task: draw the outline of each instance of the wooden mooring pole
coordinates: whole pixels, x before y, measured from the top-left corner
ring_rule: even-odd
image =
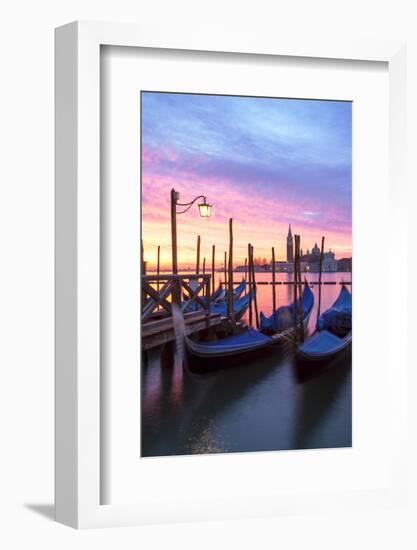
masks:
[[[233,220],[231,217],[229,220],[229,247],[228,270],[228,316],[234,328],[234,319],[233,282]]]
[[[144,259],[144,247],[143,240],[141,240],[141,275],[144,276],[146,275],[146,263]]]
[[[204,294],[206,297],[206,299],[208,295],[210,298],[210,284],[205,284],[204,287]],[[203,275],[205,275],[205,271],[206,259],[207,258],[203,257],[202,272]],[[207,291],[208,289],[208,293],[207,295]]]
[[[254,249],[252,245],[251,247],[251,254],[252,276],[252,284],[254,292],[253,293],[253,297],[255,316],[256,326],[258,330],[260,325],[259,322],[259,318],[257,300],[257,291],[255,274],[254,261]]]
[[[252,292],[251,294],[252,286],[252,277],[251,272],[252,274],[251,265],[251,243],[248,243],[248,264],[247,262],[248,270],[248,292],[250,293],[249,298],[249,325],[252,326],[253,319],[252,304]]]
[[[142,277],[146,275],[146,266],[144,260],[144,249],[143,240],[142,238],[141,243],[140,263],[141,275]],[[142,311],[144,306],[145,300],[145,292],[142,291],[141,296],[141,309]]]
[[[210,327],[211,315],[211,304],[210,283],[210,279],[206,279],[208,280],[205,283],[205,292],[206,314],[207,328],[209,328],[209,339],[212,339],[212,331]]]
[[[213,295],[215,291],[215,245],[212,245],[212,267],[211,271],[212,279],[211,284],[212,282],[212,289],[211,291]]]
[[[172,264],[172,271],[173,275],[178,275],[178,261],[177,238],[177,214],[176,209],[177,205],[177,201],[179,197],[179,193],[174,190],[176,189],[171,189],[170,199],[171,211],[171,242]],[[172,296],[172,302],[179,305],[181,301],[181,286],[179,282],[173,287]]]
[[[276,288],[275,281],[276,283],[275,268],[275,250],[273,246],[272,248],[272,294],[273,308],[273,312],[275,312],[276,308]]]
[[[248,291],[248,285],[247,268],[247,264],[248,260],[249,259],[245,258],[244,274],[245,282],[245,295]]]
[[[325,239],[322,235],[321,248],[320,258],[319,265],[319,291],[318,302],[317,313],[316,326],[317,326],[320,315],[321,305],[321,300],[322,278],[322,268],[324,252],[324,243]]]
[[[224,286],[226,293],[227,291],[227,253],[225,250],[224,255]]]
[[[297,243],[297,253],[298,263],[297,272],[298,278],[297,285],[298,283],[299,306],[300,333],[301,341],[302,342],[304,341],[303,318],[303,314],[302,291],[302,287],[301,264],[301,248],[300,235],[296,235]]]
[[[157,275],[159,278],[160,272],[160,245],[158,245],[157,250],[157,264],[156,269]],[[158,278],[157,285],[157,291],[159,294],[160,286],[160,282]],[[158,306],[158,311],[160,308],[160,306]]]
[[[304,317],[303,313],[304,313],[303,307],[304,307],[302,299],[303,297],[302,279],[301,264],[301,258],[302,254],[301,247],[301,238],[299,235],[299,253],[300,251],[299,260],[299,267],[298,271],[299,277],[299,288],[300,306],[301,328],[301,339],[303,343],[304,341]]]
[[[298,269],[297,260],[297,241],[295,237],[295,247],[293,261],[293,277],[294,281],[293,288],[293,301],[294,307],[293,305],[294,328],[294,340],[295,346],[297,343],[297,329],[298,323],[297,300],[298,291],[297,284],[297,267]]]
[[[200,252],[201,240],[200,235],[198,235],[197,240],[197,248],[196,267],[196,274],[199,274],[200,272]]]

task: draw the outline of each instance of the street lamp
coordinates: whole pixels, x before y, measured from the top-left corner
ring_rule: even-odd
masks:
[[[206,201],[206,197],[203,197],[203,203],[199,203],[198,206],[201,218],[202,217],[209,217],[211,212],[212,205],[207,203]]]
[[[190,209],[197,200],[202,199],[202,201],[198,205],[200,216],[203,217],[208,218],[211,213],[212,205],[208,203],[204,195],[200,195],[196,197],[189,203],[178,203],[180,197],[179,193],[173,189],[171,191],[171,227],[172,249],[172,271],[175,276],[178,272],[177,253],[177,227],[176,218],[177,214],[184,214]],[[183,210],[177,212],[177,206],[184,208]]]

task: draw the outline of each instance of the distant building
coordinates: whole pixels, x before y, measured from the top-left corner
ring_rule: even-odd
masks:
[[[334,252],[330,249],[323,253],[322,272],[352,272],[352,258],[344,258],[340,260],[336,260]],[[300,262],[301,271],[306,272],[318,273],[320,266],[321,251],[316,242],[310,252],[308,248],[305,255],[301,249]],[[275,268],[276,272],[293,273],[294,251],[294,242],[292,232],[291,224],[289,224],[288,232],[286,242],[286,261],[275,261]],[[271,264],[266,263],[255,265],[255,271],[271,271]],[[239,266],[234,270],[241,272],[245,270],[245,266]]]
[[[337,261],[337,270],[340,272],[352,272],[352,258],[343,258]]]
[[[257,272],[264,272],[262,271],[269,272],[271,269],[271,264],[269,263],[263,263],[259,264],[254,264],[254,270]],[[244,265],[240,265],[234,268],[235,273],[236,272],[247,272],[248,267]]]
[[[310,251],[307,248],[307,253],[301,255],[300,262],[302,271],[319,272],[321,251],[316,242],[310,253]],[[322,272],[334,272],[338,270],[338,267],[334,252],[330,250],[323,253],[323,257]]]
[[[291,225],[290,223],[287,238],[287,262],[293,262],[294,256],[294,251],[293,238],[291,230]]]
[[[311,252],[311,255],[315,257],[319,257],[321,252],[319,247],[318,246],[316,242]]]
[[[275,270],[278,272],[292,273],[293,271],[293,264],[292,262],[282,261],[276,261],[275,264]]]
[[[323,258],[322,271],[325,272],[335,272],[338,270],[338,266],[337,262],[335,258],[335,255],[330,249],[329,252],[323,254]]]

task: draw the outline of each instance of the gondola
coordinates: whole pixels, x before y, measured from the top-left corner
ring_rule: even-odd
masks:
[[[212,301],[218,302],[227,301],[227,296],[226,285],[221,285],[223,286],[219,286],[212,296]],[[246,282],[243,278],[241,282],[237,287],[233,289],[233,297],[236,301],[236,299],[240,298],[246,287]]]
[[[290,305],[279,308],[282,312],[285,308],[290,315],[281,315],[288,320],[286,327],[282,326],[281,330],[271,334],[267,334],[261,330],[247,327],[238,334],[237,334],[213,341],[204,342],[195,340],[185,335],[186,346],[190,360],[190,370],[198,372],[203,372],[220,368],[224,365],[217,360],[224,358],[247,358],[254,354],[258,353],[262,350],[266,350],[294,332],[293,317],[289,318],[293,310],[293,304]],[[303,315],[303,324],[306,328],[314,303],[314,295],[305,283],[302,297]]]
[[[226,292],[225,289],[221,286],[219,286],[216,290],[211,297],[211,299],[213,302],[217,302],[223,300],[225,296]]]
[[[267,318],[261,311],[260,314],[260,327],[263,332],[267,334],[277,334],[292,326],[294,322],[294,302],[286,306],[282,306],[278,308]],[[314,296],[309,287],[307,280],[305,280],[302,298],[303,306],[303,320],[305,320],[306,312],[311,314],[311,310],[314,304]],[[297,300],[297,315],[299,312],[299,300]]]
[[[245,279],[242,279],[241,283],[235,288],[233,289],[233,293],[234,299],[240,298],[246,287],[246,283]]]
[[[233,303],[233,307],[234,319],[237,321],[241,319],[246,311],[249,305],[250,300],[253,300],[256,290],[254,289],[250,291],[250,292],[239,298],[234,297]],[[210,310],[211,313],[218,314],[223,316],[227,315],[228,307],[228,303],[226,299],[218,303],[211,303]]]
[[[219,286],[216,290],[211,297],[211,305],[212,309],[221,304],[227,304],[227,297],[226,290],[223,286]],[[240,298],[245,289],[246,285],[246,282],[243,278],[241,282],[233,291],[233,298],[235,302]],[[200,310],[204,308],[196,302],[188,304],[188,298],[182,301],[182,306],[184,310],[185,308],[188,312]]]
[[[331,359],[342,351],[350,346],[352,339],[352,296],[348,289],[343,285],[338,297],[332,306],[321,315],[318,320],[315,332],[302,344],[298,348],[298,353],[303,360],[319,362]]]

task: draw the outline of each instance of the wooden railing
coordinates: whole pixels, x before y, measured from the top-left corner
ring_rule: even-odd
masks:
[[[210,315],[210,287],[211,275],[188,274],[186,275],[150,275],[142,276],[142,322],[146,321],[163,312],[172,315],[172,303],[177,303],[183,313],[194,309],[194,306]],[[195,280],[195,286],[191,283]]]

